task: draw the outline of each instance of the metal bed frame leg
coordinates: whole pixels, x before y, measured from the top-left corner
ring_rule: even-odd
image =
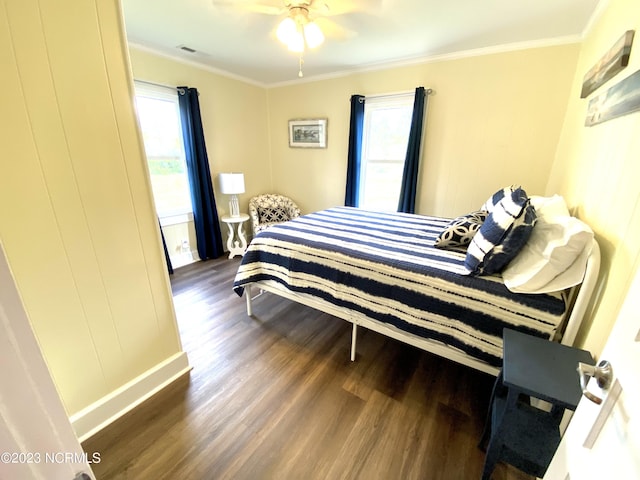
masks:
[[[357,330],[357,324],[353,322],[352,329],[352,334],[351,351],[351,355],[350,357],[351,361],[355,361],[356,353]]]
[[[252,303],[253,300],[263,295],[265,292],[261,287],[258,294],[253,295],[252,284],[247,284],[244,288],[245,290],[246,300],[247,316],[253,316]]]
[[[252,295],[251,286],[247,285],[245,288],[246,303],[247,315],[251,317],[252,315]]]

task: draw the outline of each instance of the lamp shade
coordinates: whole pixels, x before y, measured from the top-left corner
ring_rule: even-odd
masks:
[[[300,53],[304,52],[305,44],[305,40],[301,29],[293,33],[289,40],[288,45],[288,50],[296,53]]]
[[[322,44],[324,40],[324,36],[321,30],[317,24],[313,22],[308,22],[304,27],[304,35],[306,42],[309,47],[313,49]]]
[[[244,175],[241,173],[220,173],[219,176],[219,180],[221,193],[233,195],[234,194],[240,194],[245,192]]]
[[[279,25],[276,32],[277,37],[283,44],[288,45],[291,37],[296,34],[297,27],[295,21],[289,17],[285,17]]]

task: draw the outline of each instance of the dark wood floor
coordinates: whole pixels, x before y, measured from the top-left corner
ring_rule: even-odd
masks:
[[[182,267],[173,275],[172,284],[182,343],[193,367],[190,377],[176,383],[82,444],[87,452],[101,452],[101,463],[92,465],[99,480],[118,479],[308,479],[479,479],[485,454],[478,447],[493,378],[366,330],[360,330],[357,362],[349,361],[350,325],[343,321],[266,293],[254,302],[254,319],[246,316],[244,298],[240,298],[230,289],[239,260],[220,259]],[[501,464],[495,469],[494,480],[530,479],[513,468]]]

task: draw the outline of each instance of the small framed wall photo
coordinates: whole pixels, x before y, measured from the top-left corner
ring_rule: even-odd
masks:
[[[327,142],[327,119],[299,119],[299,120],[289,120],[289,147],[312,148],[326,148]]]

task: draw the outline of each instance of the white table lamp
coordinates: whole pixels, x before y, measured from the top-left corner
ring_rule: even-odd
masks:
[[[221,173],[219,176],[220,189],[223,194],[227,195],[231,195],[229,206],[230,206],[230,215],[237,218],[240,214],[237,194],[245,193],[244,176],[242,173]]]

